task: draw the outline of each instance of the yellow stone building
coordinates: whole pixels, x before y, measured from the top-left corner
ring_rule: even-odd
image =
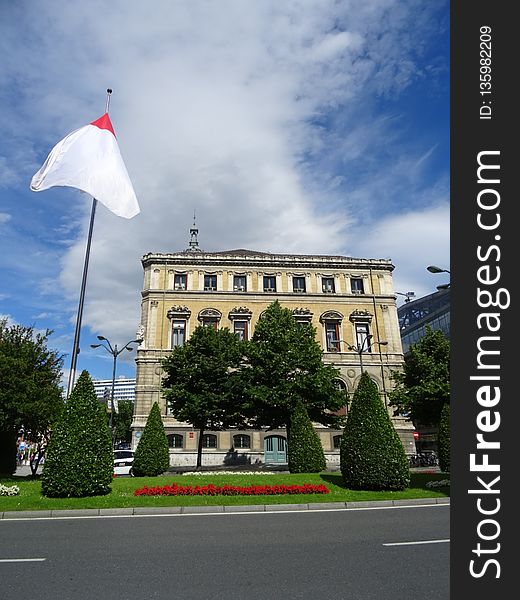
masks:
[[[195,466],[198,432],[187,424],[178,422],[170,413],[161,392],[162,369],[160,361],[177,345],[184,343],[197,325],[227,327],[241,337],[250,339],[261,313],[275,300],[292,311],[297,320],[313,323],[322,346],[324,362],[332,364],[340,370],[338,383],[349,395],[355,390],[362,369],[366,370],[377,385],[383,402],[388,406],[388,392],[392,386],[390,371],[402,368],[403,356],[392,277],[393,265],[388,259],[362,259],[340,256],[274,254],[241,249],[209,253],[199,249],[195,224],[191,231],[190,247],[184,251],[168,254],[150,253],[143,256],[144,280],[138,338],[142,339],[137,352],[136,390],[133,429],[133,448],[137,444],[153,402],[159,402],[170,447],[170,465],[175,466]],[[203,441],[203,465],[278,463],[286,462],[286,431],[228,430],[206,432]],[[342,432],[316,425],[329,466],[339,465],[339,441]],[[413,452],[413,427],[403,419],[391,417],[408,454]]]

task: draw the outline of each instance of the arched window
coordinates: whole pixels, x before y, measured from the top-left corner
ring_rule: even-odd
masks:
[[[335,449],[339,449],[341,444],[341,440],[342,436],[340,435],[336,435],[334,436],[333,437],[333,448]]]
[[[204,434],[202,440],[202,444],[203,448],[217,448],[217,436],[213,434]]]
[[[183,448],[184,444],[183,442],[184,440],[182,435],[178,434],[171,434],[167,435],[167,436],[169,448]]]
[[[250,448],[250,436],[245,434],[239,434],[233,436],[233,444],[234,448]]]

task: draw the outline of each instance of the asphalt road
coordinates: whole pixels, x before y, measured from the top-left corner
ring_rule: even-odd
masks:
[[[448,600],[449,593],[449,505],[432,505],[419,507],[336,511],[332,510],[246,514],[193,515],[32,520],[0,520],[0,597],[4,600],[35,598],[46,600],[69,598],[76,600],[165,599],[210,600],[290,600],[294,599],[397,600],[416,598],[427,600]]]

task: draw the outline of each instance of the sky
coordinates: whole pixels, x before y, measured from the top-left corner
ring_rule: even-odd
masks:
[[[429,273],[425,267],[433,264],[449,271],[449,1],[412,0],[174,0],[50,1],[0,0],[0,189],[0,316],[39,331],[52,330],[48,345],[64,355],[64,379],[68,378],[92,199],[74,188],[56,187],[36,194],[29,190],[30,180],[57,141],[105,113],[107,88],[111,88],[110,117],[142,212],[131,219],[120,218],[98,203],[94,225],[77,370],[87,369],[94,378],[111,379],[113,356],[90,346],[101,334],[120,347],[134,339],[139,321],[143,272],[140,257],[149,252],[169,253],[187,249],[195,210],[201,248],[210,251],[244,248],[276,253],[335,254],[354,257],[392,259],[398,306],[410,290],[418,297],[434,292],[450,275]],[[117,376],[135,377],[135,351],[118,357]]]

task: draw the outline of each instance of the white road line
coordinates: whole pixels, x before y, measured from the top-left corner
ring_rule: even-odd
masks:
[[[451,539],[440,539],[438,540],[429,540],[419,541],[403,542],[387,543],[381,544],[384,546],[393,546],[416,545],[424,544],[441,543],[449,543]]]
[[[26,562],[41,562],[46,560],[46,558],[15,558],[11,559],[0,559],[0,563],[7,563]]]

